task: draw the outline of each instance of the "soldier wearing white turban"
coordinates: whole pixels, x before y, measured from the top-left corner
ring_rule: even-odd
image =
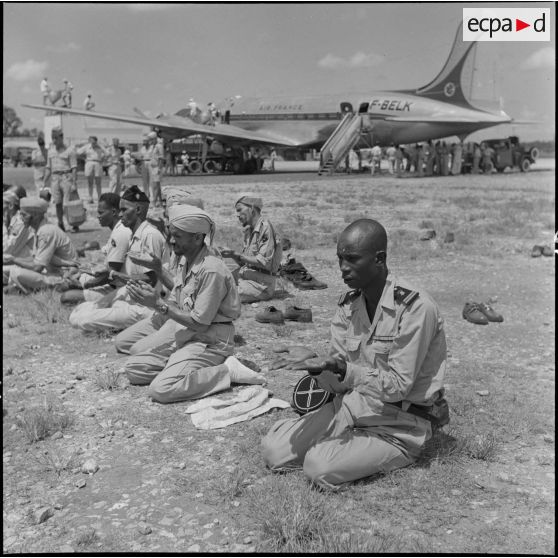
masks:
[[[253,192],[246,192],[239,195],[235,204],[237,216],[244,229],[244,246],[241,254],[230,249],[224,252],[222,256],[232,258],[240,266],[238,288],[242,304],[271,299],[275,293],[276,285],[276,275],[280,265],[282,256],[282,248],[275,230],[269,221],[261,216],[261,210],[263,206],[262,198]]]
[[[169,226],[173,250],[183,263],[179,268],[173,290],[167,300],[162,300],[154,290],[145,283],[130,281],[127,287],[130,297],[137,303],[157,311],[149,324],[144,321],[142,331],[137,327],[133,331],[123,332],[116,340],[117,350],[132,354],[124,367],[131,384],[150,384],[149,394],[154,400],[164,403],[195,399],[230,388],[231,383],[264,383],[264,377],[244,366],[232,356],[234,345],[234,320],[240,316],[240,301],[233,277],[222,259],[211,255],[204,238],[211,240],[215,229],[214,222],[206,212],[190,205],[173,205],[169,211]],[[130,345],[135,335],[137,341]]]

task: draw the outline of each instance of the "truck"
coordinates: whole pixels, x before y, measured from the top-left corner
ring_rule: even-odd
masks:
[[[539,151],[537,147],[528,147],[520,143],[518,136],[508,136],[510,137],[483,140],[482,142],[489,146],[493,151],[491,162],[493,168],[499,173],[503,173],[506,168],[518,168],[522,172],[527,172],[536,161],[539,155]],[[473,157],[474,143],[469,143],[464,146],[462,170],[463,173],[470,173],[473,165]]]

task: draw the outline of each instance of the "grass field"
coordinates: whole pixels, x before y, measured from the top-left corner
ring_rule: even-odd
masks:
[[[204,199],[218,226],[217,243],[239,248],[241,231],[232,210],[236,193],[251,189],[263,195],[264,212],[296,248],[295,256],[319,279],[328,283],[327,290],[303,292],[289,285],[291,301],[312,306],[314,323],[270,326],[254,322],[257,307],[247,306],[237,324],[238,354],[260,365],[275,396],[288,400],[301,372],[267,369],[277,343],[305,344],[325,353],[329,326],[339,295],[345,291],[336,264],[335,241],[342,228],[360,216],[376,217],[389,230],[388,265],[395,274],[430,292],[445,317],[449,351],[447,395],[451,410],[451,425],[430,442],[416,466],[360,482],[336,495],[311,489],[300,472],[276,476],[266,471],[259,453],[259,441],[276,419],[293,415],[286,409],[223,430],[198,431],[184,412],[185,404],[162,406],[148,400],[145,388],[132,386],[117,373],[123,363],[114,350],[111,336],[86,336],[71,328],[55,293],[4,296],[3,335],[4,420],[3,425],[3,549],[5,553],[54,552],[123,552],[443,553],[554,554],[555,430],[555,259],[529,257],[533,244],[552,245],[555,227],[554,169],[485,177],[410,178],[301,174],[167,178]],[[464,321],[461,314],[465,300],[488,301],[504,316],[504,323],[479,326]],[[97,225],[93,209],[75,242],[109,236]],[[4,169],[4,181],[30,185],[28,170]],[[96,474],[82,474],[81,465],[91,457],[100,466]],[[435,240],[418,240],[423,228],[436,229]],[[454,234],[454,242],[443,242],[448,231]]]

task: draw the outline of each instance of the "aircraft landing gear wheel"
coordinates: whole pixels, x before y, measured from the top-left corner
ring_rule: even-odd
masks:
[[[521,161],[520,166],[520,168],[521,172],[525,172],[529,171],[530,167],[530,163],[529,159],[525,158]]]
[[[189,163],[188,168],[191,174],[200,174],[202,171],[202,166],[201,162],[197,160],[194,160]]]

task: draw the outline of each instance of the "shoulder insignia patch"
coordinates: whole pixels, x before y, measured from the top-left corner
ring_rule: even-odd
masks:
[[[358,290],[353,290],[345,293],[341,295],[338,301],[338,306],[342,306],[351,302],[355,300],[361,294],[359,290],[357,289]]]
[[[419,292],[410,290],[400,286],[396,286],[394,290],[394,297],[397,302],[402,304],[409,305],[416,299],[419,297]]]

